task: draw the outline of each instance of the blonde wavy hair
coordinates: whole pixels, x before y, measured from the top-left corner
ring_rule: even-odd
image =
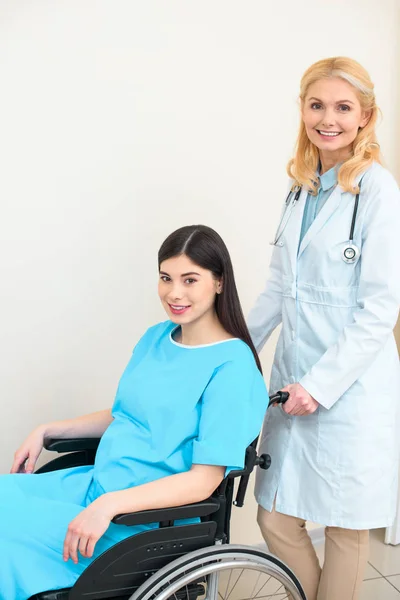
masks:
[[[382,161],[379,145],[376,136],[375,128],[379,112],[375,99],[374,86],[367,71],[355,60],[344,57],[335,57],[318,61],[309,67],[302,77],[300,87],[300,104],[302,110],[309,87],[318,80],[336,77],[343,79],[354,87],[362,109],[371,113],[368,123],[363,128],[359,130],[353,143],[352,154],[341,166],[338,171],[338,184],[346,191],[356,193],[360,190],[355,184],[355,179],[362,173],[375,161],[381,163]],[[303,120],[301,120],[294,157],[288,162],[287,171],[290,177],[294,179],[293,189],[297,185],[306,187],[314,194],[318,192],[319,181],[316,175],[319,163],[319,150],[308,138]]]

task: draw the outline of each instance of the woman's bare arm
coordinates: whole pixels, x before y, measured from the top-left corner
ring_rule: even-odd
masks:
[[[208,498],[218,486],[224,478],[225,467],[195,464],[189,471],[164,477],[155,481],[117,492],[111,492],[105,495],[113,516],[123,513],[135,512],[145,510],[171,507],[198,502]]]
[[[101,495],[89,505],[70,522],[64,542],[63,557],[66,562],[70,557],[74,563],[78,563],[78,550],[83,557],[92,557],[97,542],[107,529],[113,517],[122,513],[136,512],[144,510],[171,507],[198,502],[209,497],[218,486],[224,477],[225,467],[195,464],[189,471],[165,477],[158,480],[121,491],[111,492]]]
[[[69,438],[96,437],[101,437],[113,420],[111,413],[111,409],[106,409],[94,413],[71,419],[56,421],[43,425],[45,438],[58,438],[62,439]]]
[[[14,460],[11,469],[11,473],[32,473],[35,468],[37,460],[43,448],[45,438],[59,438],[57,439],[92,437],[101,437],[113,419],[110,409],[101,411],[73,419],[55,421],[47,424],[41,425],[34,429],[14,454]]]

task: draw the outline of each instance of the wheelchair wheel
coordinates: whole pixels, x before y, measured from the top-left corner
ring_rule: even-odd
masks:
[[[218,545],[190,553],[168,564],[153,575],[131,596],[129,600],[287,600],[307,600],[299,582],[290,569],[275,557],[247,546],[235,545]]]

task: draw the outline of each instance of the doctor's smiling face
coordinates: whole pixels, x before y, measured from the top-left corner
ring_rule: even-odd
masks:
[[[302,117],[308,138],[319,150],[324,168],[324,158],[331,163],[329,167],[348,158],[352,151],[352,144],[356,137],[359,130],[367,124],[371,113],[362,109],[356,90],[350,83],[338,77],[331,77],[318,80],[309,86],[302,105]]]
[[[158,291],[160,299],[170,319],[180,325],[192,323],[208,317],[213,317],[215,313],[215,295],[221,291],[221,282],[214,277],[212,272],[201,267],[192,261],[184,254],[166,259],[160,265]]]

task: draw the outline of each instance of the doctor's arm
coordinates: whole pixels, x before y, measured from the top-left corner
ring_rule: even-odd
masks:
[[[392,333],[397,320],[400,301],[400,195],[395,181],[388,174],[388,179],[381,184],[372,185],[370,192],[373,196],[366,212],[364,222],[360,277],[358,295],[358,308],[355,309],[353,322],[345,327],[337,340],[303,378],[298,383],[320,404],[328,410],[369,367]]]
[[[281,275],[280,252],[282,252],[281,248],[274,247],[270,265],[270,273],[263,292],[259,296],[247,319],[247,325],[254,344],[259,353],[274,330],[282,322],[282,294]]]

